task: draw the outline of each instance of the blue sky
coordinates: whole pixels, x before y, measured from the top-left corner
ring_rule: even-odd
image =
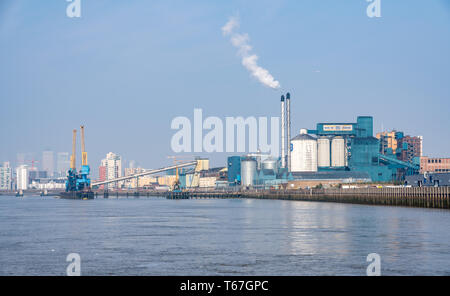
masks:
[[[69,2],[62,0],[42,1],[2,0],[0,6],[0,133],[2,137],[0,148],[0,161],[14,161],[18,152],[40,152],[47,148],[57,151],[71,151],[71,130],[85,123],[90,164],[96,167],[107,152],[113,151],[148,168],[158,167],[170,162],[170,140],[175,131],[170,129],[171,120],[178,115],[193,118],[193,108],[202,108],[205,116],[279,116],[279,98],[282,91],[291,91],[293,135],[302,127],[313,128],[317,122],[355,122],[358,115],[373,115],[375,130],[396,128],[408,134],[424,136],[424,153],[431,156],[450,156],[450,1],[382,0],[381,18],[368,18],[366,12],[367,2],[363,0],[255,1],[156,1],[82,0],[82,18],[67,18],[65,10]],[[283,90],[271,90],[252,78],[242,65],[235,49],[220,31],[231,15],[239,15],[242,32],[248,33],[260,65],[268,70],[281,84]],[[215,165],[225,164],[225,154],[210,155]]]

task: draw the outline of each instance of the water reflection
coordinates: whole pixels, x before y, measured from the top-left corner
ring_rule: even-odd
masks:
[[[69,252],[78,252],[82,256],[84,275],[252,275],[364,275],[367,264],[365,260],[367,255],[374,252],[381,255],[383,275],[409,274],[413,275],[448,274],[450,269],[450,239],[447,234],[450,224],[450,212],[438,210],[309,202],[264,200],[167,200],[159,198],[119,199],[101,199],[85,202],[61,200],[50,198],[29,198],[1,197],[0,202],[0,232],[2,236],[0,243],[0,275],[12,274],[21,275],[64,275],[66,265],[65,258]]]

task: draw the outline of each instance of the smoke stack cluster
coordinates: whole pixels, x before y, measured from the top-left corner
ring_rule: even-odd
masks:
[[[281,96],[281,120],[282,124],[281,139],[281,162],[282,160],[281,167],[286,168],[291,172],[291,157],[290,140],[291,136],[290,134],[291,130],[290,109],[290,93],[286,93],[286,100],[284,95]]]

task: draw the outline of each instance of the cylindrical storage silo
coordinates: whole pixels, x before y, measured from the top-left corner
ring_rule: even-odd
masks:
[[[330,141],[327,137],[322,137],[317,140],[318,148],[318,167],[330,167]]]
[[[256,169],[257,167],[257,162],[254,158],[250,157],[245,157],[241,159],[241,185],[244,187],[249,187],[254,185],[255,183],[257,171]]]
[[[307,134],[306,130],[301,130],[300,134],[295,137],[290,141],[292,146],[291,157],[291,172],[317,172],[317,139]]]
[[[269,159],[264,160],[262,164],[263,169],[267,169],[276,170],[277,168],[277,162],[276,160],[272,158],[267,158]]]
[[[333,138],[331,145],[331,165],[334,167],[344,167],[345,165],[345,141],[342,137],[338,136],[338,137]]]
[[[271,170],[276,174],[278,171],[277,160],[270,157],[263,161],[262,165],[262,169],[265,170]]]

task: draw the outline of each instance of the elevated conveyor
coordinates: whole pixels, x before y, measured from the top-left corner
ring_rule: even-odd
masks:
[[[175,165],[158,169],[151,170],[141,173],[128,176],[124,177],[117,178],[99,182],[95,182],[90,185],[93,186],[97,186],[112,183],[118,182],[131,179],[154,174],[179,168],[197,165],[198,161],[192,161],[190,162],[182,163]]]
[[[420,168],[420,166],[408,162],[402,161],[394,157],[391,157],[380,153],[379,155],[378,155],[380,159],[385,161],[391,163],[395,164],[401,167],[409,168],[415,170],[419,170]]]

